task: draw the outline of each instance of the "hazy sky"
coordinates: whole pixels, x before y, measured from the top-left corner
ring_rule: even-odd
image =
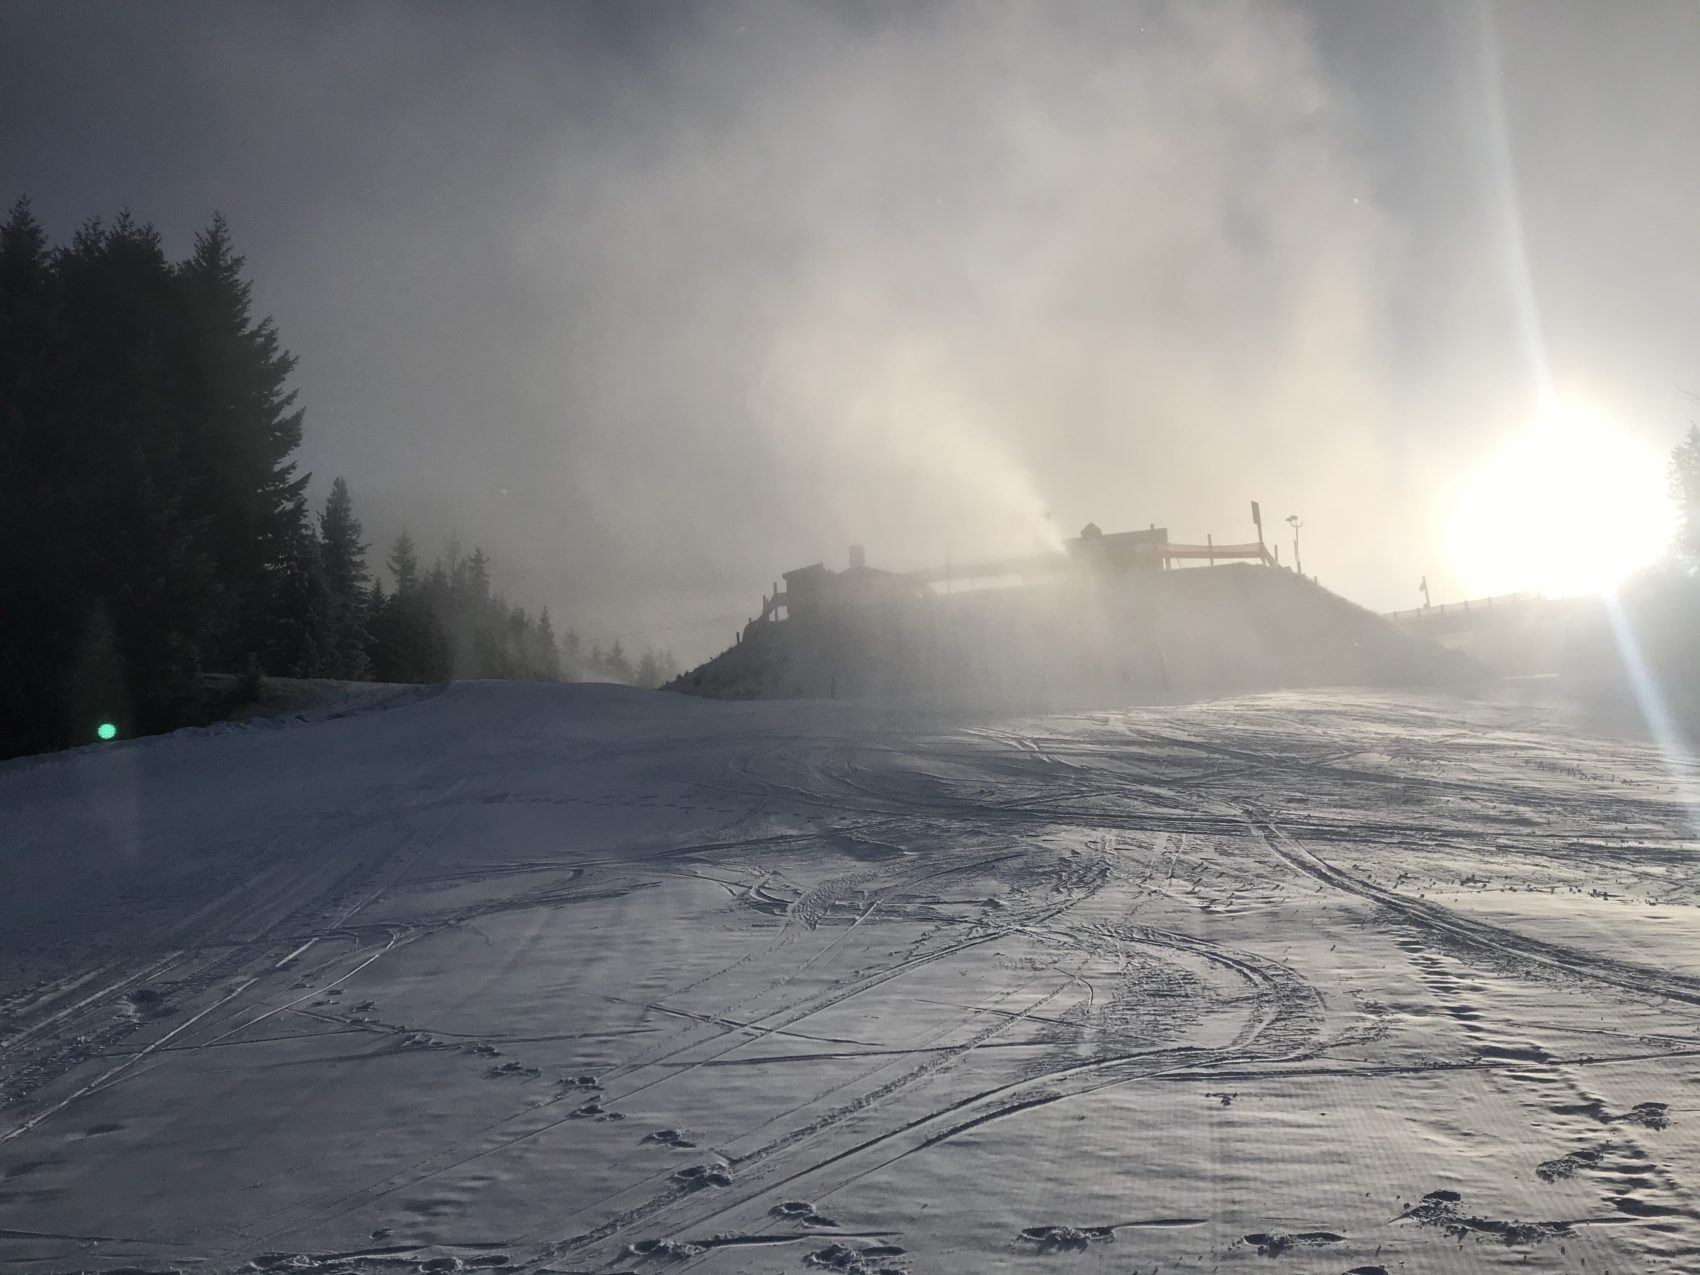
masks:
[[[1110,531],[1157,522],[1182,540],[1250,538],[1246,501],[1305,518],[1305,565],[1331,587],[1375,608],[1413,605],[1423,572],[1438,599],[1524,583],[1461,561],[1447,534],[1449,493],[1531,418],[1541,372],[1647,447],[1668,450],[1688,421],[1678,386],[1700,386],[1700,5],[1561,3],[894,4],[29,4],[0,6],[0,199],[27,193],[55,236],[128,203],[180,253],[215,208],[227,213],[267,311],[295,354],[317,489],[342,473],[375,541],[407,525],[432,548],[452,531],[492,552],[509,593],[596,638],[669,645],[690,660],[721,647],[778,573],[866,543],[873,564],[912,567],[1030,548],[1093,519]],[[1553,501],[1553,523],[1588,524],[1598,511]]]

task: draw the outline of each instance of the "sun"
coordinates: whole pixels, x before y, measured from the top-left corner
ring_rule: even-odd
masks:
[[[1599,417],[1572,407],[1548,411],[1468,475],[1453,493],[1447,520],[1447,539],[1454,572],[1472,596],[1531,591],[1558,597],[1607,590],[1652,562],[1670,545],[1677,514],[1668,492],[1666,458]]]

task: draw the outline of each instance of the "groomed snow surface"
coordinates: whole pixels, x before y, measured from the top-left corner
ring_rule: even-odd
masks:
[[[1579,729],[1555,706],[1372,692],[1292,692],[1187,706],[1014,719],[842,703],[712,703],[613,688],[461,684],[350,705],[341,715],[123,743],[0,768],[0,1270],[780,1272],[1615,1272],[1700,1271],[1700,898],[1689,762]]]

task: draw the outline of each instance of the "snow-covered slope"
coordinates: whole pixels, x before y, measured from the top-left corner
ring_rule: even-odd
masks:
[[[718,703],[614,688],[462,684],[304,723],[185,733],[0,767],[0,1270],[974,1271],[1691,1271],[1699,1268],[1700,900],[1687,760],[1572,730],[1555,708],[1407,695],[1286,693],[1190,706],[1017,719],[840,703]]]

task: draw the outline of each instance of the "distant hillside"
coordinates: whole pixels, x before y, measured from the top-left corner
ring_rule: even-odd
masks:
[[[908,598],[827,609],[818,614],[749,626],[741,642],[671,683],[669,689],[716,698],[828,698],[908,696],[997,703],[1149,703],[1276,688],[1333,685],[1394,686],[1433,684],[1469,675],[1471,661],[1397,629],[1386,620],[1289,571],[1249,565],[1130,574],[1110,579],[1076,576],[1023,587]]]

